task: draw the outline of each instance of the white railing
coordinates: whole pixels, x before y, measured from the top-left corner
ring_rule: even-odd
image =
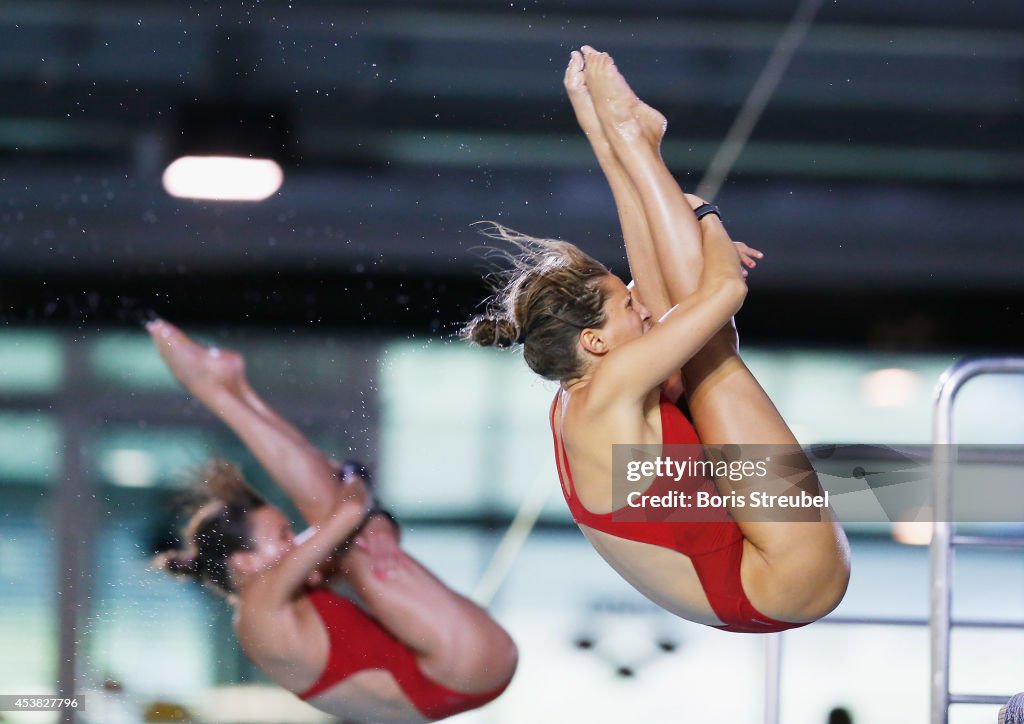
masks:
[[[990,546],[1024,546],[1024,539],[999,537],[956,535],[953,520],[953,482],[957,452],[954,423],[954,404],[957,394],[966,382],[981,375],[998,374],[1024,374],[1024,359],[1004,357],[962,360],[951,367],[940,377],[936,391],[932,434],[933,452],[932,498],[935,521],[930,549],[930,590],[931,693],[930,724],[947,724],[949,705],[954,704],[1004,704],[1011,696],[952,694],[949,687],[950,631],[952,625],[964,625],[951,619],[953,548],[957,545]],[[1017,627],[1016,623],[988,621],[972,623],[992,628]]]

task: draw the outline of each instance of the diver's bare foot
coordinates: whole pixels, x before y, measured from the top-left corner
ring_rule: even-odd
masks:
[[[222,391],[239,392],[245,383],[244,358],[235,351],[205,346],[195,342],[174,325],[161,319],[147,323],[146,328],[154,342],[158,351],[176,379],[187,389],[202,400],[206,400],[208,395]]]
[[[656,151],[659,147],[667,126],[666,118],[655,109],[640,100],[632,90],[607,53],[598,52],[590,46],[582,46],[585,65],[584,77],[598,117],[608,135],[614,134],[626,141],[643,141]]]
[[[594,147],[610,148],[610,145],[602,127],[585,81],[583,53],[574,49],[571,53],[570,60],[565,73],[563,83],[579,124],[590,142]]]

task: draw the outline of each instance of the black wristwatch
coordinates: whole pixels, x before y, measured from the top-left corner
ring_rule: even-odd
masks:
[[[709,214],[713,214],[717,216],[721,222],[722,218],[718,205],[704,203],[693,210],[695,215],[698,220]]]

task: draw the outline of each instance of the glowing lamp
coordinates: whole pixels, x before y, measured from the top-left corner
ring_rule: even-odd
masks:
[[[283,181],[283,172],[280,165],[274,160],[221,156],[184,156],[173,161],[165,170],[162,178],[164,189],[172,196],[179,198],[237,201],[262,201],[278,191]]]

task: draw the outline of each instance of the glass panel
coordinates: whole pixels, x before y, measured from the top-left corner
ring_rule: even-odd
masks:
[[[497,478],[501,483],[496,492],[500,509],[507,514],[514,514],[527,497],[537,493],[538,488],[546,487],[548,491],[546,503],[542,514],[545,519],[570,520],[569,512],[560,492],[549,419],[550,407],[558,387],[556,383],[541,379],[528,368],[519,355],[496,355],[495,363],[500,369],[503,381],[492,389],[498,408],[503,411],[500,424],[495,424],[491,429],[491,445]]]
[[[287,505],[285,497],[247,449],[226,427],[203,426],[189,427],[154,427],[143,430],[124,426],[111,426],[100,434],[94,450],[98,470],[104,483],[124,488],[185,488],[191,483],[190,474],[214,457],[222,457],[239,466],[248,480],[274,504]],[[318,429],[304,430],[313,444],[339,459],[343,459],[347,449],[343,435],[338,431]]]
[[[120,491],[105,501],[104,534],[99,537],[95,557],[91,609],[84,627],[84,643],[76,677],[81,690],[91,695],[98,709],[87,712],[89,722],[102,722],[114,709],[126,707],[140,713],[154,701],[171,702],[190,708],[202,691],[216,684],[221,659],[228,667],[241,654],[229,644],[226,617],[217,615],[228,605],[206,594],[203,590],[147,568],[155,539],[165,533],[165,519],[161,519],[165,498],[150,491]],[[99,692],[106,681],[115,681],[121,688],[118,696]]]
[[[178,389],[178,385],[155,349],[152,341],[146,333],[114,333],[106,334],[92,345],[89,351],[90,362],[97,381],[106,386],[126,387],[139,389],[168,390]]]
[[[0,392],[7,394],[34,394],[55,392],[60,386],[63,373],[63,358],[60,340],[54,333],[17,330],[5,330],[0,335]]]
[[[53,592],[55,552],[49,522],[44,514],[46,498],[41,497],[38,490],[5,488],[0,495],[0,607],[0,675],[5,692],[52,694],[56,677],[57,642],[55,597]]]
[[[518,355],[470,348],[456,344],[426,344],[404,341],[391,346],[380,373],[383,406],[382,461],[387,470],[385,495],[408,513],[424,515],[514,513],[530,494],[548,492],[542,515],[545,519],[568,520],[568,512],[560,495],[547,416],[555,386],[531,373]],[[744,359],[802,442],[855,442],[902,445],[930,443],[933,392],[937,379],[955,358],[945,355],[856,354],[845,351],[744,349]],[[990,414],[992,409],[1024,407],[1024,377],[1002,376],[975,380],[965,387],[956,418],[960,441],[1018,443],[1024,440],[1024,419]],[[887,535],[889,526],[850,524],[853,531]]]
[[[108,425],[99,431],[94,451],[97,468],[104,482],[122,487],[181,487],[187,484],[186,474],[213,455],[212,439],[215,434],[198,427],[183,428],[163,427],[140,429],[133,427]]]
[[[431,344],[400,342],[388,347],[381,363],[379,375],[381,400],[381,479],[387,481],[384,495],[397,514],[433,515],[476,512],[482,507],[485,486],[501,484],[495,479],[489,447],[485,449],[487,426],[496,418],[488,392],[502,381],[496,378],[492,355],[484,351],[468,349],[452,344]]]
[[[953,361],[952,357],[867,354],[794,350],[743,350],[743,358],[802,443],[845,442],[905,444],[930,442],[932,391],[939,376]]]
[[[290,334],[236,340],[227,335],[221,335],[217,342],[238,350],[246,357],[247,377],[257,390],[280,390],[292,399],[321,396],[326,393],[337,395],[350,384],[365,389],[369,380],[349,379],[359,364],[363,342],[344,338],[305,336]]]
[[[955,404],[955,432],[958,442],[965,444],[983,444],[1016,445],[1024,444],[1024,375],[989,375],[971,380],[962,389]]]
[[[62,434],[57,418],[50,414],[0,412],[0,482],[20,482],[43,483],[52,482],[59,471],[61,459]]]
[[[237,350],[246,358],[247,375],[256,389],[282,389],[294,396],[315,395],[347,383],[350,371],[364,355],[365,343],[344,338],[285,335],[253,335],[228,329],[185,329],[197,342]],[[178,385],[155,350],[152,340],[143,332],[106,334],[90,348],[90,359],[93,371],[99,381],[105,385],[158,391],[178,389]]]
[[[166,490],[186,481],[183,473],[216,454],[238,462],[254,485],[298,520],[276,488],[228,429],[191,408],[143,333],[109,335],[93,347],[91,361],[101,383],[180,395],[181,420],[170,426],[108,424],[93,429],[92,458],[107,509],[94,560],[94,588],[79,668],[83,687],[94,691],[107,677],[119,680],[136,712],[155,699],[175,701],[198,710],[216,698],[219,684],[262,679],[244,659],[231,632],[229,611],[220,600],[145,568],[155,537],[171,532]],[[660,614],[606,565],[576,531],[557,532],[533,532],[500,591],[494,609],[530,658],[507,695],[478,717],[536,718],[538,700],[583,707],[593,716],[664,716],[667,706],[681,717],[701,721],[725,714],[739,720],[757,716],[759,699],[727,700],[729,691],[758,689],[759,644],[750,638],[731,637]],[[534,490],[548,489],[546,516],[569,519],[558,489],[547,412],[556,386],[532,375],[518,355],[470,348],[462,344],[400,340],[378,358],[380,471],[386,502],[398,515],[437,516],[512,513]],[[838,351],[745,350],[745,359],[803,441],[927,442],[933,386],[951,359],[943,356],[864,355]],[[315,443],[340,460],[350,454],[355,435],[375,436],[355,395],[337,394],[365,381],[351,379],[379,357],[371,344],[283,334],[254,337],[217,330],[198,337],[245,352],[253,385],[293,408],[288,414]],[[38,519],[38,496],[17,515],[4,492],[0,518],[0,677],[52,689],[56,640],[52,585],[52,535],[29,522]],[[855,542],[855,576],[842,611],[924,615],[927,602],[927,550],[876,543],[874,548]],[[914,651],[899,663],[913,669],[923,666],[918,632],[865,631],[865,647],[847,656],[844,683],[804,702],[792,693],[800,677],[785,675],[787,721],[819,721],[823,711],[866,684],[876,698],[909,722],[921,711],[896,698],[905,681],[881,684],[861,665],[894,634]],[[472,591],[499,537],[471,529],[427,526],[409,532],[406,545],[443,579],[465,592]],[[0,415],[0,477],[51,479],[59,472],[60,429],[52,416],[11,412]],[[989,411],[1024,404],[1024,382],[1003,377],[995,388],[978,383],[976,403],[967,396],[958,429],[988,436],[996,430],[1018,430]],[[958,572],[958,605],[980,614],[1020,615],[1018,605],[994,604],[985,582],[1006,572],[1007,561],[985,555],[985,570]],[[851,633],[823,625],[794,633],[794,659],[786,667],[808,672],[827,659]],[[685,680],[708,680],[708,671],[720,685],[671,702],[644,694]],[[322,419],[324,399],[340,400],[337,418]],[[171,398],[146,394],[131,401],[144,413],[151,401]],[[583,635],[599,638],[598,645],[584,651],[574,641]],[[685,655],[666,653],[658,644],[670,637]],[[632,680],[615,675],[622,665],[639,673]],[[997,663],[1019,679],[1019,671],[1005,658]],[[569,681],[554,675],[568,667],[578,674]],[[965,642],[976,654],[991,644]]]

